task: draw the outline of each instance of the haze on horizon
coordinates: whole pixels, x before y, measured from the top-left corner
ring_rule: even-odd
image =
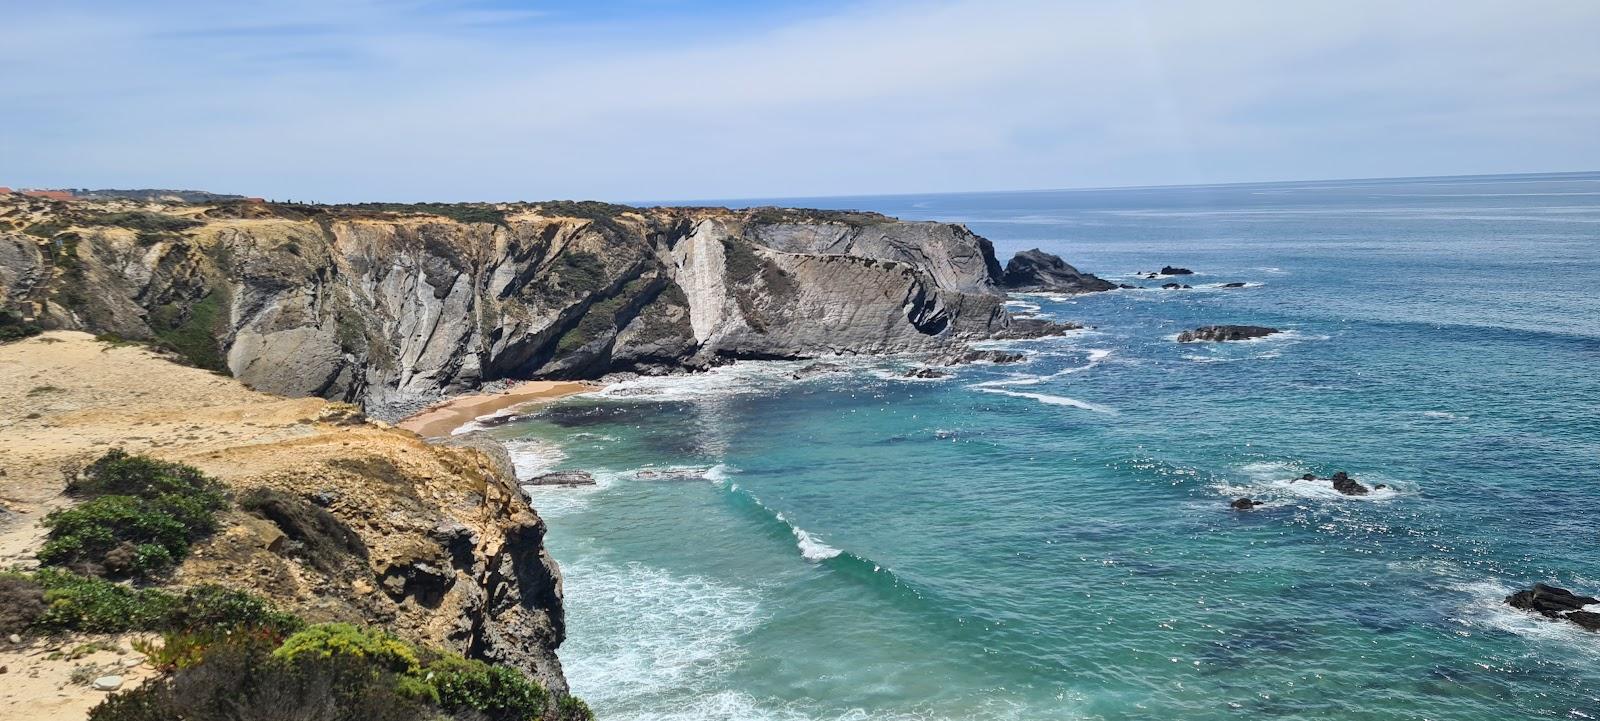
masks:
[[[242,5],[166,0],[138,3],[69,0],[8,6],[0,33],[0,185],[43,187],[177,187],[316,201],[589,198],[618,201],[807,196],[1590,170],[1600,164],[1600,2],[1466,0],[1453,3],[1338,1],[1007,0],[742,2],[730,0],[521,1],[363,0],[339,3],[289,0]]]

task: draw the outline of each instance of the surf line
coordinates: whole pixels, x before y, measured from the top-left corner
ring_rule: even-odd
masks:
[[[1100,364],[1113,351],[1106,349],[1096,349],[1088,351],[1088,362],[1082,366],[1072,367],[1047,375],[1024,376],[974,383],[967,387],[983,392],[1030,399],[1046,404],[1072,407],[1116,416],[1117,411],[1109,407],[1064,396],[1009,390],[1010,386],[1027,386],[1040,384],[1050,380],[1090,369]]]

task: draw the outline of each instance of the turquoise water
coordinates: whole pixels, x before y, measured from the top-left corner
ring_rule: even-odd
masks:
[[[595,470],[600,488],[534,492],[566,576],[570,639],[561,651],[573,686],[604,719],[1445,719],[1588,718],[1600,716],[1600,635],[1526,616],[1498,603],[1512,588],[1543,580],[1595,593],[1600,584],[1600,173],[1190,188],[800,200],[968,224],[1008,254],[1036,245],[1116,281],[1168,263],[1196,269],[1192,291],[1132,290],[1072,298],[1016,296],[1014,309],[1093,326],[1067,338],[1013,344],[1031,353],[1025,365],[970,366],[939,382],[894,379],[903,360],[858,360],[848,373],[791,382],[788,363],[746,363],[701,376],[628,384],[498,428],[525,466]],[[1257,323],[1289,329],[1282,337],[1224,346],[1176,345],[1177,331],[1207,323]],[[1287,479],[1338,470],[1394,489],[1356,500]],[[1269,501],[1248,514],[1226,507],[1240,494]],[[640,469],[679,469],[679,478],[640,478]]]

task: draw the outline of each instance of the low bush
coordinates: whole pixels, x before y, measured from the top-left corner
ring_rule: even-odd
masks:
[[[88,217],[81,221],[85,225],[122,227],[145,233],[173,233],[201,225],[198,221],[160,213],[141,211],[106,213]]]
[[[89,712],[89,721],[170,721],[174,719],[201,719],[208,721],[418,721],[436,717],[427,701],[401,692],[394,673],[375,669],[364,659],[341,655],[321,656],[312,653],[291,661],[275,656],[268,648],[244,638],[213,646],[199,662],[125,692],[113,694]]]
[[[502,666],[492,666],[481,661],[464,659],[456,656],[446,656],[428,664],[424,679],[433,692],[431,699],[447,712],[470,710],[480,712],[491,721],[520,721],[542,717],[548,707],[551,695],[545,688],[514,669]]]
[[[96,575],[146,577],[165,571],[182,559],[193,541],[216,530],[215,514],[228,504],[219,484],[191,467],[128,454],[113,449],[68,483],[68,493],[90,498],[77,506],[52,512],[42,522],[49,530],[47,541],[37,555],[44,565],[66,567]]]
[[[42,592],[43,612],[33,616],[28,625],[31,630],[43,632],[66,631],[113,633],[136,631],[198,632],[206,630],[267,629],[282,638],[304,626],[296,616],[276,609],[265,600],[247,593],[213,586],[202,586],[175,593],[153,588],[138,589],[104,580],[49,568],[30,574],[0,574],[0,588],[24,589],[28,584]],[[18,592],[14,597],[27,595]]]
[[[362,660],[376,668],[395,673],[415,674],[421,666],[415,650],[408,644],[382,631],[361,628],[345,623],[330,623],[310,627],[291,636],[273,653],[273,657],[292,662],[309,657],[329,658],[334,657],[347,657]]]

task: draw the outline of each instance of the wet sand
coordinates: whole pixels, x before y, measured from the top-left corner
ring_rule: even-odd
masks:
[[[567,396],[596,390],[601,386],[592,383],[568,381],[524,381],[502,392],[461,396],[434,405],[400,421],[396,426],[414,432],[426,438],[448,437],[453,431],[478,418],[514,407],[555,400]]]

